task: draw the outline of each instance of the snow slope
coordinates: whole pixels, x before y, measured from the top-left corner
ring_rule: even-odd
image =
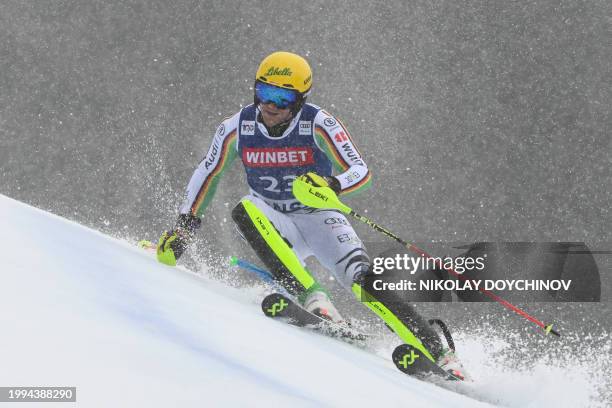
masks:
[[[159,265],[151,255],[110,237],[0,195],[2,278],[0,288],[1,360],[0,386],[77,386],[77,406],[161,406],[340,406],[371,404],[382,407],[405,406],[480,406],[484,403],[402,375],[393,366],[392,362],[347,344],[270,320],[262,315],[257,304],[242,292],[205,279],[181,269]]]

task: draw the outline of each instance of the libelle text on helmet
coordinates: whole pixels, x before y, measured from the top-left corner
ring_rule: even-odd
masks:
[[[286,76],[291,76],[292,72],[290,68],[286,67],[281,69],[282,68],[274,67],[270,67],[268,71],[266,72],[265,76],[277,75]]]

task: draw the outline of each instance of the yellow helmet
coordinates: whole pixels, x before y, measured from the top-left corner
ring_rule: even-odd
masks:
[[[260,64],[256,74],[256,81],[258,81],[287,89],[295,90],[304,96],[306,96],[310,90],[312,82],[312,71],[307,61],[299,55],[288,52],[279,51],[281,52],[275,52],[267,56]]]

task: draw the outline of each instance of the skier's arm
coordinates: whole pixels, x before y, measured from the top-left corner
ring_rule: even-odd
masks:
[[[315,137],[318,146],[323,150],[333,163],[336,170],[339,174],[333,176],[340,182],[340,194],[350,194],[366,190],[371,184],[371,175],[366,164],[361,155],[355,146],[347,130],[339,120],[323,110],[321,110],[314,119]]]
[[[176,261],[183,253],[196,230],[200,226],[202,214],[211,201],[220,178],[236,157],[237,126],[239,114],[223,121],[216,132],[209,150],[196,169],[189,182],[186,193],[186,197],[180,208],[180,213],[173,230],[164,232],[159,240],[157,250],[157,259],[161,262],[168,265],[176,265]]]
[[[216,190],[217,185],[222,175],[230,166],[236,156],[237,127],[239,118],[239,114],[236,115],[223,121],[217,130],[214,136],[213,141],[206,155],[202,160],[193,174],[187,187],[186,197],[180,208],[180,214],[189,214],[196,217],[201,217],[206,207],[209,205]]]

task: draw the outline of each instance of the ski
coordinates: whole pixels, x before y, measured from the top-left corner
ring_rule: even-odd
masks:
[[[262,310],[266,316],[271,318],[280,319],[292,325],[300,327],[305,327],[329,336],[354,341],[363,341],[367,339],[367,335],[359,332],[347,326],[332,322],[315,315],[307,311],[289,297],[279,293],[274,293],[265,297],[261,304]]]
[[[463,379],[444,370],[419,351],[419,350],[412,346],[407,344],[402,344],[395,348],[392,355],[392,359],[397,368],[404,373],[412,376],[423,377],[432,374],[436,375],[448,380],[462,381]]]
[[[402,344],[395,349],[392,355],[392,359],[397,368],[406,374],[421,377],[427,375],[433,374],[449,380],[456,380],[465,381],[466,379],[461,372],[455,371],[456,372],[447,371],[443,369],[424,355],[416,348],[407,344]],[[447,343],[450,352],[455,353],[456,351],[454,341],[448,328],[442,320],[438,319],[431,319],[427,322],[431,325],[437,325],[440,329]]]

